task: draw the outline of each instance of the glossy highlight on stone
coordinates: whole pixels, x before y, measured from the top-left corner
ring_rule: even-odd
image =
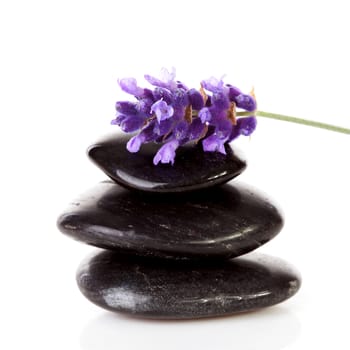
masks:
[[[180,147],[176,152],[176,159],[174,165],[168,164],[158,164],[156,167],[153,163],[153,156],[161,146],[161,144],[150,143],[143,145],[138,153],[130,153],[126,148],[126,144],[130,137],[125,135],[113,134],[101,140],[89,147],[88,152],[90,159],[110,177],[119,184],[128,188],[151,192],[180,192],[196,190],[210,187],[227,182],[242,173],[246,167],[246,162],[236,154],[228,144],[225,145],[226,155],[216,152],[204,152],[200,144],[194,146],[192,144]]]
[[[131,256],[120,256],[117,252],[103,251],[98,253],[81,264],[77,274],[77,282],[81,291],[91,302],[110,311],[127,313],[142,317],[172,319],[181,319],[220,316],[258,309],[279,303],[293,296],[300,288],[301,280],[297,272],[290,266],[280,259],[256,253],[252,253],[240,258],[224,261],[217,261],[209,263],[188,261],[184,262],[162,261],[155,259],[136,258]]]
[[[73,202],[69,208],[59,217],[58,222],[59,229],[73,238],[103,248],[110,249],[125,253],[145,256],[182,259],[197,258],[229,258],[241,255],[253,250],[272,239],[282,228],[283,220],[278,210],[274,204],[251,188],[237,182],[209,189],[187,193],[177,193],[163,195],[130,191],[111,181],[106,181],[100,183],[94,188]]]

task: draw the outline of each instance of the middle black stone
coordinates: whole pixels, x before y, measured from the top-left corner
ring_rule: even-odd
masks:
[[[135,192],[127,190],[111,181],[106,181],[99,184],[91,191],[77,199],[58,219],[58,225],[61,231],[69,235],[73,238],[103,248],[140,255],[167,258],[198,258],[209,257],[230,258],[244,254],[255,249],[272,239],[282,228],[283,220],[277,208],[268,200],[242,184],[235,183],[191,193],[155,195],[150,193]]]

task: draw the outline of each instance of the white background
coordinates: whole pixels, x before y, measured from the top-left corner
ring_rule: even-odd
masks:
[[[249,91],[254,84],[260,109],[338,124],[350,128],[349,91],[350,63],[349,42],[350,24],[348,1],[205,1],[115,1],[3,1],[0,5],[0,80],[1,218],[0,289],[1,349],[186,349],[343,349],[349,348],[350,283],[349,278],[349,152],[350,136],[261,118],[253,138],[236,141],[248,157],[249,167],[240,180],[252,184],[276,199],[284,210],[286,224],[280,235],[260,250],[284,258],[294,264],[303,274],[303,286],[296,296],[283,304],[261,311],[238,316],[198,321],[174,322],[147,321],[110,314],[89,303],[79,292],[75,282],[75,270],[82,259],[94,249],[69,239],[59,233],[55,225],[57,216],[73,198],[105,177],[85,156],[85,148],[98,137],[114,129],[108,124],[114,116],[114,102],[123,97],[118,88],[117,78],[134,75],[141,81],[144,73],[157,75],[161,67],[177,67],[177,77],[195,88],[201,79],[227,74],[226,81]]]

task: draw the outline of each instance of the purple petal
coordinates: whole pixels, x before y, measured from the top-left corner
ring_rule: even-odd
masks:
[[[210,77],[209,79],[205,80],[202,81],[201,84],[203,87],[205,89],[212,92],[217,92],[221,90],[223,86],[223,81],[218,79],[214,77]]]
[[[239,128],[239,131],[241,135],[248,136],[252,134],[256,128],[257,124],[257,120],[256,117],[252,116],[251,117],[241,118],[237,120],[237,124]]]
[[[176,76],[176,71],[174,67],[171,68],[171,71],[169,71],[165,68],[163,67],[161,70],[161,80],[164,81],[169,82],[173,82]]]
[[[189,98],[187,94],[187,91],[181,88],[177,88],[173,93],[173,104],[175,108],[184,108],[188,106],[189,102]]]
[[[187,91],[188,89],[186,85],[179,81],[175,82],[177,83],[177,87],[180,88],[181,88]]]
[[[141,129],[144,124],[145,121],[144,118],[142,118],[138,116],[132,117],[134,116],[130,116],[130,117],[125,118],[120,124],[121,129],[125,132],[128,133],[134,132],[140,129]]]
[[[210,108],[205,107],[200,110],[198,115],[202,123],[208,122],[212,119],[212,115],[209,109]]]
[[[127,150],[132,153],[134,153],[138,152],[144,140],[141,134],[140,134],[133,137],[128,141],[127,146]]]
[[[206,125],[202,123],[200,118],[195,118],[190,125],[188,131],[188,137],[189,141],[194,140],[196,140],[203,136],[204,130],[205,132]]]
[[[176,140],[172,140],[164,144],[158,151],[155,156],[153,160],[154,165],[157,165],[159,162],[164,163],[169,163],[174,164],[174,161],[176,153],[175,153],[180,143]]]
[[[165,101],[161,100],[159,100],[152,105],[151,110],[151,111],[155,113],[158,121],[160,123],[161,121],[172,117],[174,113],[174,108],[166,103]]]
[[[212,106],[221,111],[223,110],[227,110],[230,106],[230,102],[228,97],[227,94],[221,91],[218,92],[213,94],[212,99]]]
[[[236,106],[240,108],[244,109],[250,112],[251,111],[255,111],[257,107],[255,99],[250,95],[242,94],[239,95],[235,97]]]
[[[143,142],[150,142],[155,140],[158,136],[154,131],[154,126],[159,124],[154,120],[153,120],[143,129],[142,130],[140,134],[143,136],[145,141]]]
[[[187,133],[189,126],[189,124],[185,121],[181,121],[183,122],[178,123],[176,127],[174,129],[173,134],[176,140],[180,140],[179,141],[184,139],[187,138]]]
[[[128,101],[117,101],[115,107],[116,109],[119,113],[129,115],[136,115],[138,112],[136,103],[135,103]]]
[[[205,89],[214,93],[221,92],[219,91],[223,91],[227,92],[228,88],[229,87],[225,86],[223,81],[221,78],[220,80],[214,77],[210,77],[209,79],[205,80],[202,81],[201,84],[203,87]]]
[[[113,125],[117,125],[119,126],[123,121],[124,120],[129,117],[127,116],[122,114],[118,114],[115,119],[111,121],[112,126]]]
[[[150,142],[156,140],[159,136],[160,135],[155,132],[155,128],[159,125],[155,120],[153,120],[140,132],[140,137],[141,137],[143,141],[141,142]]]
[[[145,90],[137,86],[137,82],[136,79],[132,78],[123,78],[118,81],[121,88],[124,92],[131,94],[135,96],[139,96],[143,95],[144,91]]]
[[[216,134],[213,134],[202,141],[203,146],[203,150],[206,151],[212,152],[217,151],[223,154],[226,154],[224,144],[226,140],[225,139],[223,140],[219,138]]]
[[[163,120],[160,122],[155,124],[154,128],[154,132],[159,136],[162,136],[167,134],[170,133],[174,123],[171,117],[170,119]]]
[[[152,85],[163,88],[168,88],[166,89],[172,90],[176,89],[177,85],[178,84],[174,81],[176,73],[174,67],[171,72],[170,72],[164,68],[163,68],[161,72],[161,78],[159,79],[155,77],[149,75],[145,75],[144,78]]]
[[[199,91],[198,91],[195,89],[191,89],[188,91],[188,95],[190,103],[193,109],[198,110],[202,109],[204,106],[204,101],[202,96]]]
[[[162,81],[161,80],[149,75],[144,75],[145,80],[146,80],[152,85],[163,88],[168,88],[168,84]]]
[[[153,97],[153,91],[147,88],[145,88],[143,94],[143,96],[142,97],[146,99],[151,99],[152,101]]]
[[[171,104],[173,99],[172,100],[172,96],[171,91],[165,88],[156,87],[153,92],[153,96],[155,100],[156,101],[160,100],[164,100],[167,104]]]
[[[242,93],[239,89],[229,84],[226,84],[226,85],[228,88],[228,96],[230,100],[231,101],[235,101],[235,97],[236,97]]]
[[[248,136],[252,134],[255,129],[257,124],[257,120],[256,117],[253,116],[249,117],[241,118],[237,119],[237,124],[233,127],[229,138],[229,142],[235,139],[239,136],[241,135]]]
[[[150,114],[150,109],[153,103],[157,101],[156,100],[155,98],[154,100],[153,91],[148,89],[144,89],[144,92],[142,96],[138,97],[138,109],[143,112],[147,114]]]
[[[233,125],[231,121],[226,118],[226,116],[223,118],[218,118],[215,122],[215,134],[221,139],[226,139],[230,136],[232,129]]]

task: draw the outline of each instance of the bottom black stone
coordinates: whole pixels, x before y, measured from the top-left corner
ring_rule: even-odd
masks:
[[[144,317],[166,319],[181,319],[220,316],[262,308],[282,302],[295,294],[300,286],[301,280],[297,272],[290,266],[280,259],[256,253],[252,253],[241,257],[226,261],[194,262],[177,262],[121,256],[117,252],[107,251],[102,251],[87,259],[80,267],[77,273],[77,282],[82,293],[92,302],[103,308],[116,312],[122,312]]]

